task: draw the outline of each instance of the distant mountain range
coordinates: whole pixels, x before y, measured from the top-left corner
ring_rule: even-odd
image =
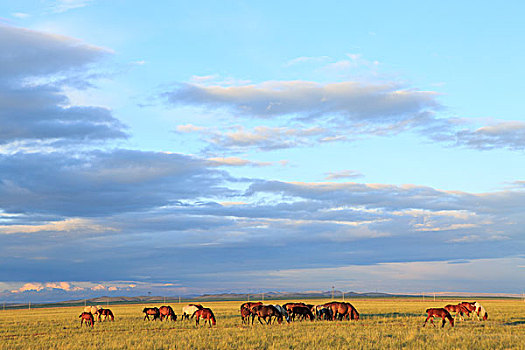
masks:
[[[308,291],[304,292],[275,292],[253,293],[228,293],[196,295],[187,295],[183,297],[163,296],[119,296],[113,297],[105,296],[86,299],[80,299],[57,302],[37,303],[33,303],[28,306],[36,308],[46,307],[69,306],[118,304],[151,303],[153,304],[166,303],[206,301],[250,301],[285,300],[296,300],[298,301],[310,299],[333,299],[337,300],[357,298],[399,298],[410,297],[414,298],[423,297],[422,295],[406,294],[395,294],[372,292],[363,293],[349,292],[335,291]],[[4,304],[7,308],[27,308],[29,303],[8,303]],[[440,292],[442,293],[435,293],[438,298],[454,297],[454,293]],[[488,298],[496,297],[505,298],[509,297],[513,298],[517,296],[498,295],[480,295],[477,297]],[[431,297],[427,293],[425,297]]]

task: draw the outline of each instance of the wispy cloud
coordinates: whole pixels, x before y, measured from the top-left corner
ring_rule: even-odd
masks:
[[[49,7],[51,11],[57,13],[61,13],[69,11],[75,9],[85,7],[89,5],[95,1],[93,0],[55,0]]]
[[[363,176],[363,174],[358,171],[354,170],[340,170],[342,171],[331,172],[327,173],[325,179],[328,180],[344,179],[353,178],[358,178]]]

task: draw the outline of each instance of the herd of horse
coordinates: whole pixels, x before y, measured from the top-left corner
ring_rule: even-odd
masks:
[[[442,319],[442,327],[444,327],[446,323],[446,320],[448,320],[451,326],[454,327],[455,318],[459,317],[459,318],[463,320],[463,315],[471,316],[471,313],[476,316],[479,321],[480,318],[484,321],[488,319],[488,314],[484,307],[478,302],[462,302],[456,305],[447,305],[442,308],[430,308],[426,310],[427,314],[427,317],[423,325],[423,328],[430,318],[431,323],[435,326],[433,322],[434,317],[438,317]],[[451,314],[452,312],[456,313],[454,319]]]
[[[285,320],[289,323],[297,320],[326,320],[330,321],[343,320],[359,320],[359,313],[354,306],[347,302],[332,301],[324,304],[314,305],[301,302],[292,302],[281,305],[275,304],[265,305],[261,302],[245,302],[240,307],[240,312],[242,324],[250,324],[250,318],[253,326],[255,316],[262,325],[264,321],[268,325],[272,323],[272,319],[280,324]],[[426,310],[427,317],[423,325],[424,328],[428,320],[435,326],[433,321],[435,316],[442,319],[442,328],[449,320],[450,326],[454,326],[455,318],[459,317],[475,315],[478,319],[487,320],[488,314],[484,307],[478,302],[462,302],[456,305],[447,305],[442,308],[430,308]],[[208,323],[209,327],[216,324],[216,319],[212,310],[199,304],[188,304],[182,308],[182,321],[195,318],[197,327],[200,319],[204,319],[204,326]],[[110,309],[97,306],[87,306],[79,317],[81,321],[81,326],[85,322],[87,326],[94,327],[95,317],[97,315],[100,323],[104,315],[104,322],[109,318],[114,322],[114,314]],[[147,307],[143,309],[144,320],[158,320],[162,321],[166,318],[173,321],[177,321],[177,316],[171,306],[162,306],[158,307]],[[451,313],[456,313],[453,319]]]
[[[281,306],[277,304],[265,305],[261,302],[247,302],[242,304],[240,308],[241,319],[243,324],[248,324],[251,315],[251,324],[253,325],[256,316],[262,325],[261,319],[270,325],[272,321],[272,316],[280,325],[285,319],[288,323],[297,320],[339,320],[345,319],[350,320],[359,320],[359,313],[350,303],[334,301],[320,305],[314,305],[301,302],[287,303]]]
[[[111,321],[114,321],[114,316],[113,312],[109,309],[98,306],[86,306],[82,313],[79,317],[81,320],[81,326],[85,322],[87,326],[94,327],[95,320],[95,316],[98,315],[98,319],[99,323],[102,319],[102,316],[104,316],[104,321],[106,321],[109,317]]]

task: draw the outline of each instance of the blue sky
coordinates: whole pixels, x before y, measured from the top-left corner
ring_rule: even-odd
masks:
[[[155,293],[167,295],[232,291],[249,292],[276,290],[329,290],[333,285],[342,290],[411,293],[442,291],[497,293],[521,293],[524,287],[525,127],[521,96],[525,90],[523,5],[518,1],[501,6],[488,2],[327,2],[210,2],[67,0],[0,3],[0,134],[0,298],[7,300],[53,300],[87,296]]]

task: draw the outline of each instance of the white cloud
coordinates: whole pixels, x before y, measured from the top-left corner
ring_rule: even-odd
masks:
[[[44,231],[63,232],[96,232],[117,231],[116,229],[93,223],[91,220],[80,218],[71,218],[60,221],[50,222],[44,224],[34,225],[0,225],[0,234],[30,233],[36,233]]]

